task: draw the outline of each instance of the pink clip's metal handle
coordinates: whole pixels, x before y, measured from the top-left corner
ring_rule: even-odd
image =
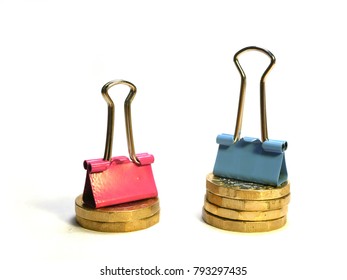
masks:
[[[124,103],[124,107],[126,130],[127,140],[129,156],[132,161],[140,166],[141,163],[137,157],[135,152],[133,136],[132,128],[131,111],[131,103],[135,96],[137,90],[135,86],[131,83],[127,81],[123,80],[114,80],[105,84],[102,88],[102,94],[108,105],[108,114],[107,131],[104,158],[105,161],[110,161],[112,154],[112,147],[114,131],[114,104],[107,91],[112,87],[116,85],[122,84],[126,85],[131,89]]]

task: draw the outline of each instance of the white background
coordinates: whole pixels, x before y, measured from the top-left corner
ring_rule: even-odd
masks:
[[[77,277],[81,279],[100,279],[99,270],[105,266],[180,268],[193,270],[193,266],[248,266],[248,275],[239,279],[291,279],[300,277],[341,279],[345,277],[346,233],[346,144],[346,49],[345,30],[347,22],[344,1],[130,1],[0,1],[0,41],[1,203],[1,250],[2,261],[0,273],[10,279],[27,276],[31,279],[56,279]],[[281,230],[259,234],[242,234],[218,230],[203,223],[200,217],[205,191],[205,176],[212,171],[217,150],[215,139],[218,133],[233,133],[236,115],[240,78],[233,62],[234,53],[250,44],[270,49],[278,60],[267,80],[267,102],[269,135],[271,139],[285,139],[289,142],[286,158],[292,193],[287,225]],[[152,153],[156,158],[153,169],[161,201],[161,220],[159,224],[146,230],[124,234],[108,234],[86,231],[74,222],[74,199],[83,191],[85,175],[82,160],[103,157],[105,139],[107,106],[100,93],[102,85],[113,79],[125,79],[137,85],[138,93],[132,104],[136,151]],[[243,130],[243,135],[260,137],[258,79],[269,60],[261,54],[252,52],[239,58],[249,78]],[[122,103],[129,89],[120,87],[110,90],[116,106],[116,121],[114,155],[127,154],[124,129]],[[195,276],[196,279],[210,279],[218,276]],[[173,279],[193,279],[192,274]]]

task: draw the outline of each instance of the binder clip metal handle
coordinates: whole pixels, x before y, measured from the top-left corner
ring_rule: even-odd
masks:
[[[265,49],[259,47],[253,46],[249,46],[238,51],[234,56],[234,62],[241,76],[241,82],[239,103],[236,123],[234,135],[234,143],[240,140],[243,113],[245,96],[246,84],[246,75],[239,62],[238,57],[242,52],[253,50],[261,52],[269,56],[270,60],[271,60],[269,66],[267,67],[260,80],[260,102],[261,124],[261,138],[264,143],[268,138],[267,121],[266,112],[266,105],[265,84],[265,80],[267,75],[275,64],[276,60],[275,56],[269,51]]]
[[[137,164],[140,164],[140,162],[136,155],[134,145],[133,134],[132,130],[131,109],[131,103],[135,96],[137,91],[135,85],[127,81],[123,80],[114,80],[105,84],[102,88],[101,92],[108,105],[108,113],[107,130],[105,150],[104,156],[104,160],[110,161],[112,154],[112,147],[114,131],[114,123],[115,107],[113,102],[108,93],[108,90],[112,87],[120,84],[127,85],[130,89],[129,93],[125,100],[124,105],[124,109],[126,129],[127,141],[129,156],[132,161]]]

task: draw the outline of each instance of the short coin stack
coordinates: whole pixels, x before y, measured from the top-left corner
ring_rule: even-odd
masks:
[[[83,203],[82,194],[76,198],[75,203],[76,221],[83,227],[87,229],[104,232],[127,232],[145,229],[159,223],[159,217],[160,207],[158,198],[152,198],[126,203],[95,209],[90,207]]]
[[[202,217],[206,223],[218,228],[231,231],[244,232],[261,232],[275,230],[285,225],[288,206],[290,199],[290,185],[288,181],[277,187],[263,185],[226,178],[217,177],[211,173],[206,177],[206,193]]]

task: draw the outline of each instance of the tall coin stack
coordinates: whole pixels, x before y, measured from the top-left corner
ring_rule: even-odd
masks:
[[[231,231],[244,232],[262,232],[274,230],[280,228],[285,225],[288,206],[290,199],[290,185],[288,181],[277,187],[257,184],[255,183],[240,181],[228,178],[222,178],[210,173],[206,179],[206,193],[202,217],[206,223],[218,228]]]
[[[158,197],[140,200],[96,209],[90,207],[83,203],[82,194],[76,198],[75,203],[76,221],[83,227],[87,229],[104,232],[128,232],[140,230],[148,228],[158,223],[160,210]]]

